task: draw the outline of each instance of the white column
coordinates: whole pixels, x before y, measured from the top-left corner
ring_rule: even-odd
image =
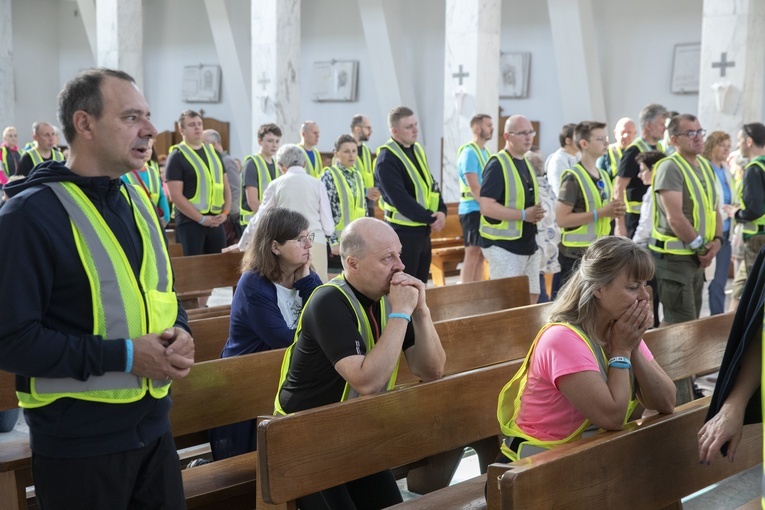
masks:
[[[595,25],[591,0],[547,0],[555,55],[555,61],[563,110],[563,118],[568,122],[577,122],[583,120],[606,120],[606,114],[602,78],[599,64]],[[552,131],[557,131],[559,127],[553,127]]]
[[[471,118],[479,112],[492,116],[496,130],[498,122],[500,34],[501,0],[446,0],[444,109],[443,146],[443,179],[441,186],[445,201],[453,202],[459,199],[459,182],[456,163],[458,146],[471,140],[472,134],[469,124]]]
[[[97,41],[97,35],[96,6],[94,0],[77,0],[77,4],[79,12],[94,61],[98,62]]]
[[[126,72],[134,78],[139,88],[143,88],[143,31],[142,0],[96,0],[97,48],[97,62],[98,66],[118,69]]]
[[[405,15],[401,8],[399,1],[383,0],[358,0],[359,7],[369,59],[376,87],[376,95],[380,109],[386,119],[389,111],[396,106],[406,106],[412,109],[418,117],[421,126],[424,120],[417,106],[411,69],[407,56],[406,39],[400,21]],[[425,143],[421,136],[420,143]]]
[[[11,0],[0,0],[0,124],[0,134],[7,125],[11,125],[15,123],[15,113],[14,108],[15,100],[14,77],[14,66],[12,37]]]
[[[299,140],[300,112],[300,0],[251,0],[252,24],[252,134],[256,133],[260,124],[274,122],[283,130],[282,143],[295,143]]]
[[[205,0],[206,7],[213,37],[215,44],[224,80],[222,80],[232,104],[236,105],[232,110],[233,117],[232,121],[233,133],[236,133],[239,140],[239,146],[247,151],[254,152],[251,121],[251,103],[230,22],[225,0]]]
[[[708,131],[723,130],[734,136],[743,124],[756,121],[762,122],[765,75],[765,7],[763,0],[704,0],[703,9],[698,115],[701,123]]]

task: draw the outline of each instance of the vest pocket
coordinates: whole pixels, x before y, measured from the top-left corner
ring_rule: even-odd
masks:
[[[149,319],[149,326],[148,331],[154,333],[160,333],[166,329],[174,326],[177,317],[178,309],[177,298],[175,292],[165,292],[154,290],[149,290],[146,295],[147,304]]]

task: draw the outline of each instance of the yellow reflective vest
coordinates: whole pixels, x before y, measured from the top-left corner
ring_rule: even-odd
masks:
[[[315,147],[311,150],[314,157],[314,162],[312,163],[309,157],[308,152],[301,144],[300,146],[304,153],[306,158],[306,164],[305,168],[307,173],[312,176],[318,179],[321,175],[323,166],[322,162],[322,158],[320,153]]]
[[[651,145],[641,137],[637,137],[630,145],[629,147],[636,146],[641,154],[643,153],[655,150],[662,150],[661,143],[657,143],[657,149],[653,149]],[[625,192],[624,197],[626,208],[626,213],[635,214],[639,215],[642,203],[641,201],[629,201]]]
[[[535,173],[528,159],[524,158],[533,186],[533,203],[527,204],[525,198],[525,187],[519,172],[507,151],[503,150],[491,157],[489,161],[496,158],[502,166],[505,188],[505,201],[504,206],[511,209],[523,210],[539,202],[539,188]],[[497,224],[490,223],[482,213],[480,223],[479,232],[482,237],[494,240],[516,240],[522,237],[523,230],[523,221],[519,219],[515,221],[504,220]]]
[[[359,144],[361,152],[356,161],[356,168],[362,175],[365,188],[369,188],[374,187],[374,168],[370,150],[365,144]]]
[[[364,192],[364,184],[362,174],[355,168],[347,169],[352,175],[354,186],[350,185],[343,171],[338,165],[324,168],[324,173],[328,173],[331,178],[338,198],[340,210],[340,220],[335,226],[335,232],[339,242],[341,232],[351,221],[366,216],[366,200]]]
[[[611,175],[612,179],[616,178],[618,173],[618,168],[622,158],[623,152],[617,143],[611,144],[608,148],[607,155],[609,159]]]
[[[573,175],[582,191],[585,202],[585,212],[591,212],[606,205],[613,198],[613,187],[609,176],[605,171],[598,169],[600,180],[598,184],[604,186],[601,190],[593,180],[589,173],[580,163],[571,168],[566,170],[561,174],[561,182],[568,173]],[[598,239],[610,234],[611,218],[604,216],[595,221],[573,228],[561,228],[561,241],[564,246],[571,247],[587,247]]]
[[[497,416],[502,433],[507,437],[501,445],[501,452],[512,461],[579,439],[591,428],[591,421],[585,418],[583,422],[567,437],[559,440],[543,440],[535,438],[523,432],[517,424],[517,420],[520,412],[522,396],[527,384],[531,358],[537,343],[545,331],[554,325],[563,326],[574,332],[589,348],[597,362],[603,379],[607,382],[609,369],[603,348],[594,342],[582,331],[577,326],[567,323],[548,323],[538,333],[521,367],[511,380],[506,384],[499,394]],[[625,423],[636,407],[638,402],[634,396],[634,374],[632,374],[633,397],[629,403],[625,417]],[[517,438],[522,441],[515,450],[511,448],[511,443]]]
[[[355,313],[358,331],[365,343],[365,353],[369,354],[375,345],[375,340],[371,325],[363,308],[358,299],[341,274],[322,286],[333,286],[347,299]],[[275,399],[275,415],[287,415],[281,405],[279,397],[282,387],[288,376],[293,351],[296,345],[303,327],[302,322],[303,315],[301,313],[293,344],[286,350],[281,369],[280,380]],[[379,309],[380,317],[379,332],[382,336],[391,307],[386,295],[376,305]],[[340,401],[345,401],[359,396],[358,392],[348,383],[346,382]],[[390,391],[395,385],[399,363],[398,360],[385,389]],[[304,305],[303,310],[307,307],[317,291],[315,290]]]
[[[246,188],[245,184],[246,180],[247,164],[248,160],[253,161],[257,173],[258,193],[258,201],[262,202],[264,192],[269,183],[273,180],[266,161],[260,154],[246,156],[242,166],[243,170],[240,199],[240,225],[247,225],[254,214],[247,201]]]
[[[95,206],[79,187],[69,182],[45,183],[50,187],[69,215],[76,246],[90,285],[94,321],[92,333],[106,339],[136,338],[149,333],[160,333],[174,325],[177,317],[177,300],[173,288],[172,269],[162,233],[162,229],[154,213],[154,207],[143,191],[131,185],[122,186],[121,193],[132,205],[134,220],[142,241],[143,255],[138,279],[131,269],[126,254]],[[154,381],[123,372],[108,372],[101,376],[91,376],[85,381],[69,378],[30,378],[30,393],[17,392],[20,406],[27,408],[41,407],[63,397],[114,404],[130,403],[140,400],[148,392],[155,398],[162,398],[168,394],[170,381]]]
[[[142,188],[145,185],[151,197],[151,202],[155,205],[159,205],[160,195],[162,185],[159,170],[157,163],[153,161],[148,161],[143,169],[138,171],[139,173],[145,171],[147,174],[147,182],[142,183],[140,175],[137,175],[131,171],[125,174],[125,178],[129,184]]]
[[[475,142],[470,142],[459,147],[457,155],[458,160],[463,150],[472,150],[476,157],[483,171],[488,161],[485,155],[485,150],[481,150]],[[475,202],[478,198],[473,196],[472,192],[465,177],[460,175],[460,202]]]
[[[716,178],[715,174],[707,160],[701,156],[697,156],[697,161],[706,183],[705,188],[688,162],[676,151],[673,155],[658,162],[654,168],[658,169],[661,163],[670,159],[674,160],[683,177],[684,184],[688,188],[693,205],[692,220],[693,227],[703,239],[705,244],[714,238],[716,231],[716,221],[717,201],[714,183]],[[654,185],[657,173],[655,169],[652,178],[652,191],[654,195],[653,217],[651,237],[649,241],[649,248],[655,252],[679,255],[691,255],[696,252],[673,234],[663,234],[658,231],[658,209],[659,199],[658,192]]]
[[[424,151],[421,145],[415,141],[413,147],[414,153],[422,173],[422,176],[417,168],[401,148],[396,141],[390,139],[377,150],[378,157],[383,150],[388,151],[401,160],[415,189],[415,199],[420,206],[431,212],[438,212],[440,194],[436,189],[432,175],[429,169]],[[394,205],[387,203],[381,196],[380,205],[385,214],[385,220],[391,223],[406,226],[428,226],[428,224],[414,221],[401,214]]]
[[[207,163],[189,146],[184,141],[170,148],[171,151],[177,151],[185,157],[195,171],[196,179],[196,190],[194,196],[189,198],[189,202],[202,214],[211,214],[216,215],[221,213],[225,202],[224,181],[224,167],[216,152],[210,144],[202,144],[207,158]]]
[[[765,214],[756,219],[755,220],[743,223],[743,233],[747,235],[753,235],[765,232]],[[737,188],[737,193],[742,211],[746,209],[746,205],[743,198],[743,178],[741,183]],[[747,165],[746,169],[752,168],[757,165],[764,173],[765,171],[765,162],[760,159],[753,160]]]
[[[45,161],[36,148],[31,148],[28,152],[35,166]],[[64,157],[62,152],[56,148],[51,148],[51,160],[60,162],[64,162]]]

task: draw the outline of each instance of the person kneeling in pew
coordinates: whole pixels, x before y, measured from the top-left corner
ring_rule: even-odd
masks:
[[[510,462],[580,438],[599,429],[621,430],[640,401],[644,407],[666,414],[673,413],[676,389],[672,381],[655,360],[642,339],[642,335],[654,322],[646,283],[654,273],[654,262],[648,251],[627,238],[610,236],[598,240],[587,249],[574,274],[561,290],[551,310],[551,322],[545,325],[537,335],[521,368],[499,394],[498,417],[505,439],[497,462]]]
[[[432,321],[426,301],[425,286],[420,280],[403,272],[405,268],[401,261],[401,244],[394,230],[384,222],[373,218],[360,218],[350,223],[342,232],[340,245],[343,273],[315,290],[303,308],[299,321],[294,343],[286,350],[279,387],[275,401],[275,414],[287,414],[392,389],[395,383],[400,353],[402,349],[412,372],[424,381],[439,379],[443,374],[445,354]],[[391,471],[384,471],[300,499],[297,504],[302,510],[327,509],[383,508],[403,501]]]

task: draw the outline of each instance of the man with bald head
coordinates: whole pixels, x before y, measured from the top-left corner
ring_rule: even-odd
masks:
[[[18,166],[17,175],[27,176],[35,166],[43,162],[52,160],[60,162],[64,162],[64,155],[55,147],[56,141],[56,133],[52,124],[42,121],[33,123],[33,131],[34,147],[25,153],[21,158]]]
[[[634,121],[628,117],[620,118],[614,129],[614,143],[609,145],[607,153],[600,157],[596,164],[597,168],[605,171],[614,179],[616,178],[619,166],[624,151],[632,143],[636,136],[636,127]]]
[[[545,216],[544,209],[539,200],[539,190],[535,173],[525,154],[531,147],[535,132],[529,119],[521,115],[513,115],[506,121],[503,136],[506,142],[504,149],[490,158],[484,169],[479,201],[481,216],[479,229],[483,254],[488,261],[491,279],[524,275],[528,277],[531,303],[536,303],[540,290],[539,276],[540,258],[536,243],[537,223]]]
[[[318,179],[321,175],[323,168],[322,160],[320,152],[316,149],[319,139],[320,131],[316,122],[308,120],[303,123],[300,130],[301,141],[299,145],[305,153],[306,159],[306,172],[310,175]]]
[[[3,141],[0,147],[0,168],[5,174],[7,178],[17,174],[19,164],[21,157],[18,146],[18,134],[17,129],[13,126],[7,126],[3,132]]]
[[[445,355],[426,303],[425,285],[418,279],[406,274],[400,256],[402,246],[395,231],[383,221],[365,217],[353,221],[342,231],[340,247],[344,273],[315,290],[303,308],[294,343],[287,351],[275,404],[277,414],[291,413],[391,389],[395,383],[398,362],[402,349],[412,372],[426,382],[442,377],[445,360]],[[394,476],[387,470],[298,500],[298,506],[304,510],[359,508],[383,508],[402,501]]]

